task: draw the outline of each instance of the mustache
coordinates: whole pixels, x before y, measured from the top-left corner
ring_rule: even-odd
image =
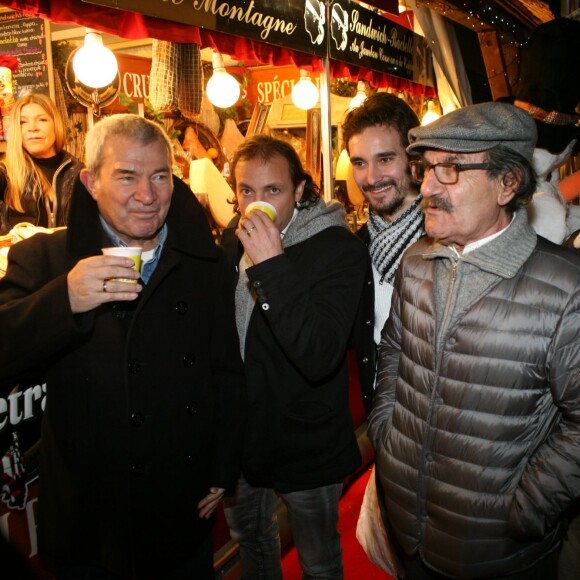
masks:
[[[440,196],[436,195],[428,198],[423,198],[420,203],[420,209],[424,211],[426,209],[430,207],[433,208],[441,209],[446,212],[451,213],[455,211],[455,208],[452,203],[445,199]]]
[[[396,182],[391,179],[387,179],[389,180],[384,180],[372,185],[364,184],[362,188],[363,193],[375,192],[385,187],[396,186]]]

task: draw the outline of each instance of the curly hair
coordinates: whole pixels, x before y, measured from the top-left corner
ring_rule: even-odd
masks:
[[[261,134],[252,137],[243,142],[235,151],[231,165],[231,175],[230,179],[233,190],[236,191],[236,167],[238,162],[256,159],[266,162],[276,156],[283,157],[288,163],[291,181],[296,189],[301,182],[305,182],[303,194],[297,205],[297,209],[304,209],[318,202],[320,198],[319,188],[309,173],[303,167],[299,157],[294,148],[285,141],[267,135]],[[239,214],[239,206],[237,199],[233,199],[234,211]]]
[[[420,121],[415,113],[405,101],[393,94],[382,92],[377,92],[370,96],[359,106],[348,112],[342,125],[343,137],[347,151],[350,139],[355,135],[370,127],[377,126],[390,126],[399,132],[401,139],[401,145],[404,149],[409,145],[408,134],[409,130],[420,125]]]

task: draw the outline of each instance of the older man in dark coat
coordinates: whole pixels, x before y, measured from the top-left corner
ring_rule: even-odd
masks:
[[[234,486],[238,473],[238,444],[243,421],[241,414],[244,386],[228,273],[221,251],[214,244],[202,210],[189,189],[171,176],[171,144],[158,126],[135,115],[117,115],[97,123],[87,137],[87,166],[74,193],[68,230],[36,236],[11,248],[7,273],[0,283],[0,379],[19,374],[33,362],[45,365],[49,398],[43,421],[39,511],[39,545],[41,554],[57,564],[57,578],[213,578],[211,528],[214,511],[226,488]],[[145,252],[140,276],[129,258],[100,255],[102,246],[141,246]]]

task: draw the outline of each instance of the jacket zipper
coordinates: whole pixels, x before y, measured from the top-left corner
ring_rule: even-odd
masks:
[[[423,443],[421,454],[420,468],[418,472],[417,491],[417,530],[417,537],[422,539],[422,530],[424,518],[426,514],[423,509],[426,499],[424,491],[425,468],[426,456],[431,446],[431,433],[432,435],[431,423],[433,412],[434,402],[437,390],[440,369],[442,361],[442,355],[443,349],[441,345],[445,344],[448,334],[448,322],[451,314],[452,306],[452,300],[456,278],[456,273],[459,263],[459,258],[453,262],[451,270],[444,312],[443,311],[441,330],[445,332],[445,337],[435,329],[435,338],[437,342],[435,346],[437,355],[435,360],[434,377],[430,399],[428,415],[426,419],[427,431]]]

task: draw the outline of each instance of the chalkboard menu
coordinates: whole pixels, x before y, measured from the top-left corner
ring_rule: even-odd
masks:
[[[52,93],[50,41],[49,21],[39,18],[31,17],[16,11],[0,11],[0,54],[14,56],[19,60],[19,68],[13,76],[13,88],[16,100],[24,93],[31,92]]]

